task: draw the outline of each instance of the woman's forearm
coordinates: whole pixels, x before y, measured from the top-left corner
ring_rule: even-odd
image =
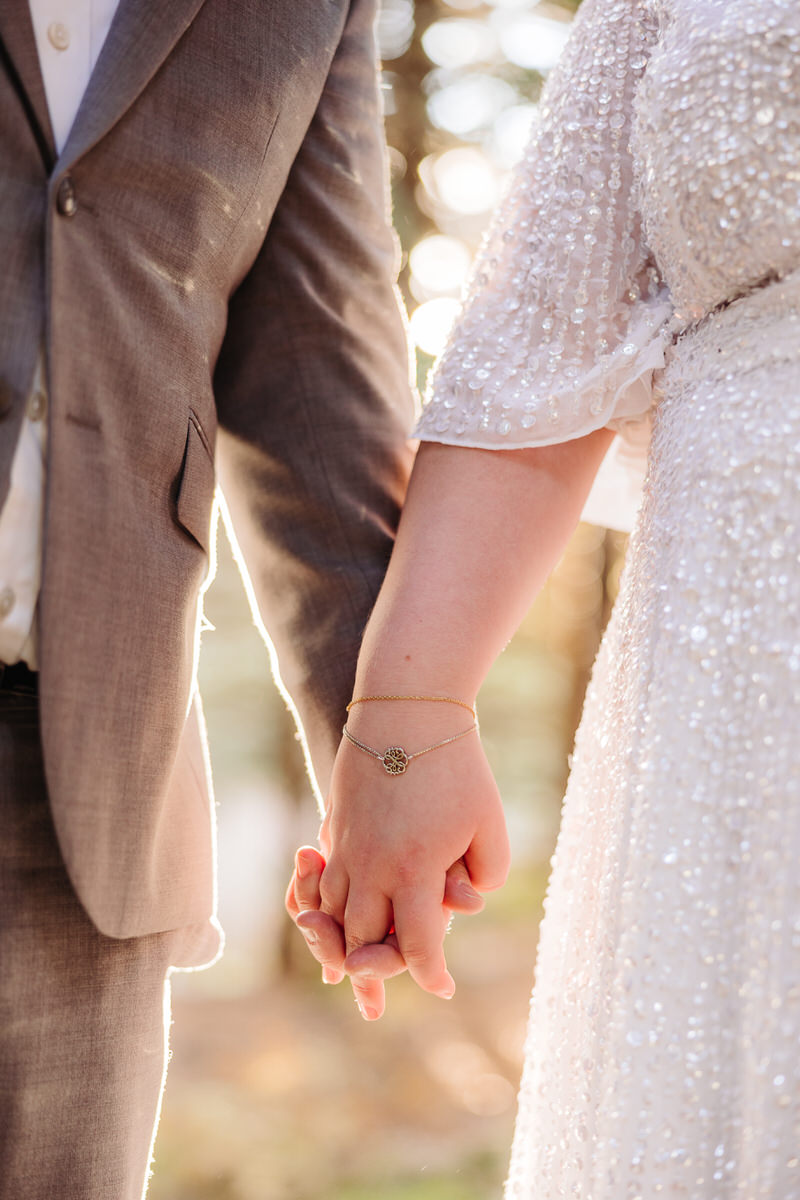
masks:
[[[452,697],[471,704],[492,661],[508,641],[561,552],[576,522],[611,435],[602,430],[580,440],[547,448],[496,452],[424,443],[418,455],[389,570],[365,635],[357,673],[356,696],[393,695],[391,704],[360,704],[350,711],[347,726],[356,743],[343,739],[334,767],[320,841],[327,860],[319,885],[322,906],[344,929],[347,953],[383,941],[390,929],[400,957],[421,987],[440,996],[451,996],[454,984],[447,971],[442,943],[448,873],[460,862],[472,887],[480,892],[501,886],[509,869],[509,845],[500,797],[483,749],[462,709],[450,704],[397,701],[396,696]],[[405,749],[411,769],[395,776],[374,759],[392,745]]]
[[[495,452],[423,442],[417,457],[389,571],[366,631],[358,668],[356,693],[427,691],[473,699],[495,657],[504,648],[561,554],[579,518],[596,472],[613,436],[608,430],[598,430],[586,437],[548,447]]]

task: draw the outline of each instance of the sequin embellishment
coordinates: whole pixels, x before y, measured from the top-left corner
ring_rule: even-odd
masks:
[[[427,440],[494,447],[546,444],[632,419],[656,402],[645,494],[612,621],[598,657],[578,738],[542,923],[508,1200],[800,1200],[800,538],[800,6],[796,0],[584,0],[565,57],[548,82],[532,143],[480,255],[460,319],[438,366],[418,433]]]

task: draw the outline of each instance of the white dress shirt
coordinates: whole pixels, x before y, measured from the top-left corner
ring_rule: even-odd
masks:
[[[24,660],[34,670],[37,666],[36,607],[39,593],[41,569],[47,399],[44,369],[40,360],[11,469],[10,490],[0,513],[0,661],[9,664]],[[60,153],[65,143],[120,0],[29,0],[32,20],[56,149]]]

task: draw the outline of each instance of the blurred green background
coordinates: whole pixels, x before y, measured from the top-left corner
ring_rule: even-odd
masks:
[[[387,1015],[375,1026],[361,1021],[347,986],[325,988],[301,940],[283,913],[282,898],[296,845],[315,840],[318,820],[290,719],[270,678],[268,656],[255,630],[226,535],[218,532],[218,574],[207,596],[206,613],[215,629],[204,634],[200,668],[218,800],[221,917],[229,939],[225,957],[212,971],[174,977],[173,1055],[157,1145],[151,1200],[472,1200],[500,1197],[510,1143],[538,925],[572,741],[594,655],[617,588],[625,545],[623,536],[583,524],[543,593],[491,673],[478,701],[483,737],[505,801],[515,860],[509,882],[479,917],[457,920],[448,940],[448,960],[459,989],[449,1004],[424,995],[403,977],[390,984]],[[528,134],[543,80],[559,54],[577,4],[510,0],[385,0],[378,25],[396,223],[403,249],[402,282],[417,351],[420,385],[453,317],[462,284],[483,230]]]

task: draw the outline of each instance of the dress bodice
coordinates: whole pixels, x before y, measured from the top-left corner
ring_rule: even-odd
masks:
[[[655,41],[635,99],[632,125],[634,161],[639,183],[637,200],[644,219],[646,238],[680,315],[693,320],[765,281],[783,276],[800,265],[800,7],[795,0],[654,0]]]
[[[664,365],[666,347],[711,311],[753,289],[800,269],[800,4],[795,0],[583,0],[564,54],[545,86],[530,143],[484,241],[446,350],[432,371],[427,404],[417,430],[422,439],[493,448],[540,445],[576,438],[606,425],[624,432],[646,415],[653,403],[652,375]]]

